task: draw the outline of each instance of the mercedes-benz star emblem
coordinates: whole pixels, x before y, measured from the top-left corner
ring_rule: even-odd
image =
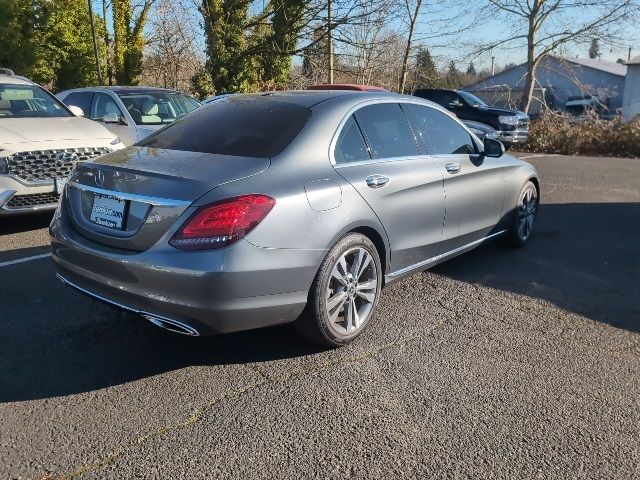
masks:
[[[97,171],[94,177],[96,186],[101,187],[104,183],[104,174],[101,170],[97,170]]]

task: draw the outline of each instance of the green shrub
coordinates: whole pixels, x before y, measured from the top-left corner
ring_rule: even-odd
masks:
[[[595,155],[629,157],[640,157],[640,117],[625,123],[618,117],[613,120],[602,120],[594,116],[578,121],[576,119],[551,112],[546,112],[541,118],[532,122],[530,126],[528,140],[523,147],[524,151],[544,153],[554,153],[570,155]]]

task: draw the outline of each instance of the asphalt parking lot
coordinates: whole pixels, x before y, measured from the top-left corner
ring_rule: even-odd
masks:
[[[640,160],[532,155],[542,179],[542,204],[534,236],[527,247],[516,251],[492,242],[452,261],[385,289],[376,320],[359,340],[340,350],[321,350],[300,340],[288,326],[204,339],[191,339],[165,332],[133,316],[95,302],[57,283],[48,256],[19,263],[13,261],[47,253],[46,215],[0,221],[0,478],[176,479],[217,478],[640,478]]]

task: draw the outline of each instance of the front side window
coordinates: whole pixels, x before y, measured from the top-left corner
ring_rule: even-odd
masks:
[[[91,120],[103,120],[104,117],[109,114],[115,114],[122,118],[122,112],[112,97],[104,93],[96,93],[93,98],[91,109]]]
[[[8,117],[17,118],[36,118],[59,117],[68,117],[72,116],[57,99],[40,87],[36,85],[0,84],[0,118]]]
[[[161,125],[171,123],[186,114],[199,107],[199,103],[189,96],[175,92],[145,92],[141,93],[125,93],[119,94],[119,97],[129,112],[135,123],[139,125]]]
[[[340,133],[337,141],[334,155],[336,164],[343,164],[366,160],[370,159],[369,153],[360,129],[352,115],[344,125]]]
[[[274,100],[268,97],[250,97],[237,95],[222,99],[204,106],[141,141],[137,145],[146,147],[249,157],[272,157],[278,155],[301,131],[312,114],[309,109],[295,104]]]
[[[64,100],[64,103],[69,106],[75,106],[79,108],[83,111],[83,115],[87,118],[90,114],[90,109],[93,96],[93,92],[77,92],[69,94]]]
[[[372,158],[377,159],[402,157],[419,155],[418,148],[413,133],[399,104],[393,103],[383,103],[363,107],[356,112],[356,116],[370,147]]]
[[[413,104],[405,104],[404,107],[411,115],[415,123],[418,135],[423,141],[429,154],[434,155],[469,154],[476,153],[476,147],[469,133],[455,121],[444,113],[430,107]]]

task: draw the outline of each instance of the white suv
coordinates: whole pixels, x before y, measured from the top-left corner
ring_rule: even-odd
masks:
[[[98,123],[79,117],[76,110],[65,106],[44,89],[24,78],[0,73],[0,216],[55,209],[62,189],[70,172],[78,161],[90,159],[124,147],[120,139]]]

